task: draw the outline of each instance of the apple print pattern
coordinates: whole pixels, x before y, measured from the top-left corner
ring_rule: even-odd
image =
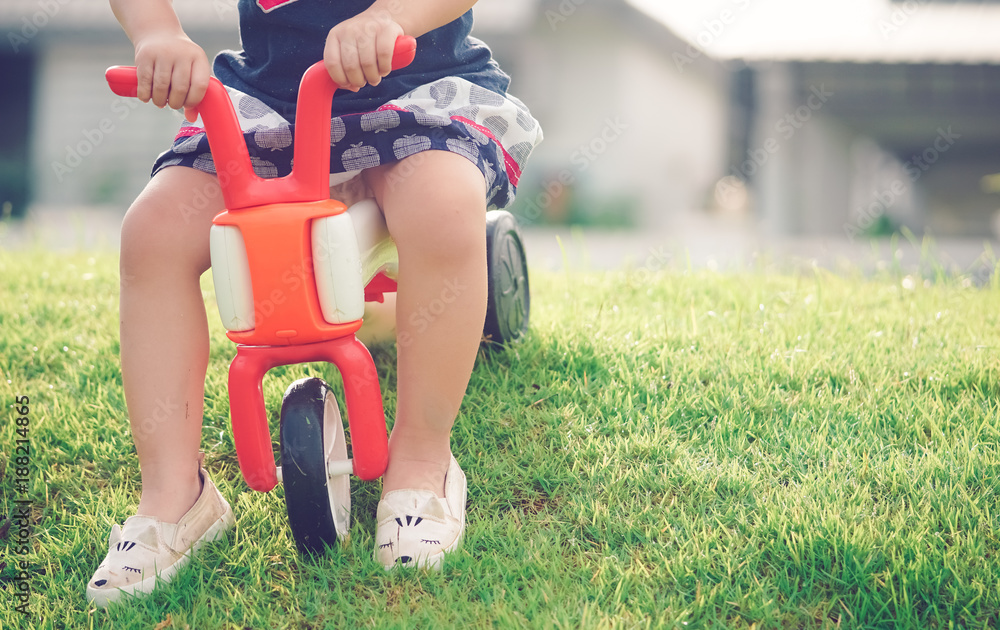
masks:
[[[331,174],[350,173],[403,159],[425,150],[444,150],[463,156],[479,168],[487,183],[488,209],[503,208],[512,202],[524,163],[542,137],[541,129],[524,104],[511,95],[501,95],[457,77],[448,77],[420,87],[372,112],[334,117],[331,126]],[[246,140],[254,172],[261,177],[281,177],[291,172],[294,126],[258,99],[233,88],[227,88]],[[153,174],[168,166],[184,165],[215,174],[215,167],[200,119],[194,123],[183,123],[171,148],[159,156],[154,165]]]

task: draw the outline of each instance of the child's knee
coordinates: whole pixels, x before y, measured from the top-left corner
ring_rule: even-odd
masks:
[[[445,266],[467,266],[474,260],[485,259],[485,217],[480,221],[474,210],[470,211],[446,211],[444,206],[430,203],[425,211],[414,221],[406,222],[406,228],[400,227],[392,234],[400,251],[411,255],[415,253],[426,261]]]
[[[120,265],[123,270],[134,276],[152,271],[162,272],[172,268],[196,271],[195,253],[189,240],[196,236],[172,228],[162,213],[170,211],[157,203],[152,203],[140,199],[130,207],[122,222],[120,249]]]
[[[123,266],[131,266],[137,264],[146,259],[158,245],[160,241],[158,234],[157,208],[141,196],[131,206],[123,219],[121,229],[121,261]]]
[[[392,171],[387,172],[381,188],[383,208],[390,231],[401,247],[417,249],[439,256],[463,258],[480,255],[485,249],[485,182],[479,169],[463,157],[441,151],[428,151],[409,158],[417,163],[410,167],[405,180],[399,180]],[[405,161],[400,163],[400,171],[406,167]]]
[[[199,189],[190,185],[191,181],[212,183],[204,173],[194,177],[189,174],[152,180],[128,210],[123,220],[121,231],[121,267],[138,271],[150,265],[200,273],[209,267],[209,231],[212,219],[222,208],[221,199],[207,199],[195,207],[191,202]]]

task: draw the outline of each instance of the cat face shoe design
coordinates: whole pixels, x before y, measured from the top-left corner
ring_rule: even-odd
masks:
[[[176,524],[163,522],[148,516],[136,515],[126,520],[124,526],[113,525],[109,539],[109,552],[89,582],[87,588],[87,599],[100,607],[104,607],[126,595],[138,596],[149,593],[155,588],[158,579],[167,582],[189,561],[191,555],[203,544],[221,537],[234,523],[233,511],[202,468],[203,490],[196,503]]]
[[[453,456],[445,480],[445,498],[438,498],[434,492],[426,490],[398,490],[387,493],[378,504],[377,518],[375,559],[388,570],[400,566],[410,566],[440,570],[445,555],[458,548],[464,532],[467,489],[466,478]]]

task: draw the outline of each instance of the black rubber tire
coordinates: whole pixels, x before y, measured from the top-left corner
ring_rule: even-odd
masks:
[[[347,452],[343,424],[335,395],[324,381],[318,378],[305,378],[292,383],[285,392],[280,413],[280,430],[282,477],[288,518],[297,548],[304,554],[323,554],[327,546],[332,546],[348,534],[350,506],[350,475],[345,475],[329,479],[327,473],[327,463],[330,458],[347,459]]]
[[[509,212],[498,210],[488,212],[486,217],[487,237],[488,300],[484,331],[484,343],[507,345],[521,338],[528,331],[530,308],[530,296],[527,263],[521,235],[515,218]]]

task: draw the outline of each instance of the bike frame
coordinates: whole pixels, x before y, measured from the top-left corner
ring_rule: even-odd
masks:
[[[337,87],[320,61],[303,74],[298,97],[292,174],[281,178],[265,179],[255,175],[237,117],[224,86],[213,77],[203,101],[195,108],[204,121],[226,207],[212,222],[217,226],[230,226],[239,230],[246,248],[255,317],[252,330],[227,330],[227,336],[237,344],[237,354],[230,366],[228,383],[231,421],[241,473],[250,487],[261,492],[273,489],[279,480],[262,392],[262,377],[275,366],[326,360],[337,367],[343,378],[347,416],[352,438],[353,473],[363,480],[374,480],[383,474],[388,463],[387,431],[378,378],[370,353],[355,335],[363,320],[329,323],[323,316],[315,280],[311,226],[314,221],[342,214],[348,210],[344,203],[329,198],[329,146],[332,98]],[[135,98],[137,90],[136,68],[118,66],[107,69],[106,80],[114,93]],[[365,285],[365,301],[381,301],[383,293],[395,291],[395,281],[380,272]],[[392,68],[401,68],[414,60],[416,40],[401,36],[396,45]]]

